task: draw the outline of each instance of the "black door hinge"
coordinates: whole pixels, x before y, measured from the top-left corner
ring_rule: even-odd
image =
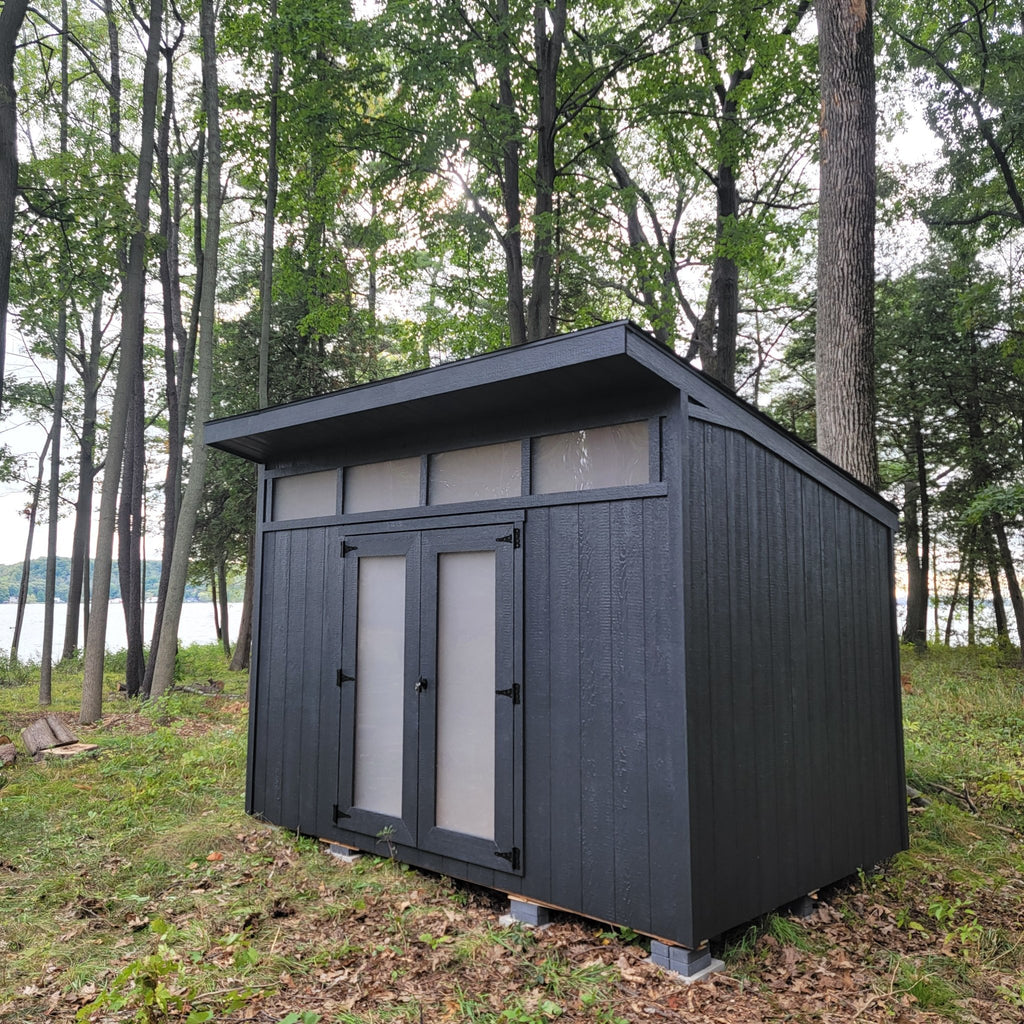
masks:
[[[333,820],[334,824],[338,824],[339,820],[344,818],[346,819],[352,817],[347,813],[343,812],[336,803],[333,807]]]
[[[509,862],[510,866],[513,871],[518,871],[520,867],[520,851],[518,847],[513,847],[509,850],[505,851],[496,851],[494,855]]]
[[[357,550],[357,546],[349,544],[343,540],[341,544],[341,557],[345,557],[349,553],[352,551]]]
[[[340,688],[344,682],[355,682],[355,677],[344,672],[344,670],[339,668],[337,671],[337,684]]]
[[[521,543],[520,538],[520,528],[513,528],[509,534],[496,538],[497,542],[509,543],[512,544],[513,548],[519,548]]]
[[[496,691],[496,695],[501,696],[505,696],[511,698],[514,705],[520,704],[521,696],[521,688],[519,683],[513,683],[510,687],[502,689]]]

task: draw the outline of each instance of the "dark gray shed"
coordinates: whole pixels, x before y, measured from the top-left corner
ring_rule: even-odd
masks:
[[[892,545],[896,518],[890,505],[630,324],[618,322],[206,425],[206,442],[261,464],[257,624],[253,658],[247,804],[251,813],[279,825],[501,890],[523,900],[622,925],[687,949],[901,850],[907,843]]]

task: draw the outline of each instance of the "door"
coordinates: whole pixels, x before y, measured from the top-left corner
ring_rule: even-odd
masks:
[[[520,871],[515,805],[521,733],[520,567],[519,528],[510,524],[346,536],[343,547],[345,567],[338,826],[389,841],[507,871]]]

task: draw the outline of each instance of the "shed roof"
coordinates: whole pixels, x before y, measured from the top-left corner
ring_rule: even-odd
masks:
[[[415,371],[299,401],[206,422],[204,438],[209,445],[263,465],[292,457],[297,452],[318,452],[332,448],[342,436],[349,447],[364,438],[377,442],[386,437],[408,437],[430,422],[472,421],[519,414],[524,408],[557,407],[567,412],[635,396],[685,391],[698,404],[775,451],[781,445],[808,472],[825,469],[845,482],[840,489],[849,495],[851,484],[879,519],[894,520],[896,511],[889,503],[745,401],[730,392],[629,321],[619,321]]]

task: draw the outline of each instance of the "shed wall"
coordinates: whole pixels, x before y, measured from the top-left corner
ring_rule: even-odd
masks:
[[[689,471],[686,624],[687,665],[696,932],[708,937],[871,864],[906,846],[906,822],[892,588],[891,537],[888,527],[740,433],[714,423],[693,419],[689,425]]]
[[[685,710],[682,699],[681,593],[670,558],[668,498],[654,497],[531,508],[523,525],[524,573],[522,799],[522,875],[507,874],[398,845],[395,854],[410,863],[684,943],[691,942],[685,783]],[[338,526],[267,530],[263,534],[260,628],[250,775],[249,811],[276,824],[373,850],[374,841],[335,825],[330,811],[337,798],[339,715],[337,678],[343,600]]]

